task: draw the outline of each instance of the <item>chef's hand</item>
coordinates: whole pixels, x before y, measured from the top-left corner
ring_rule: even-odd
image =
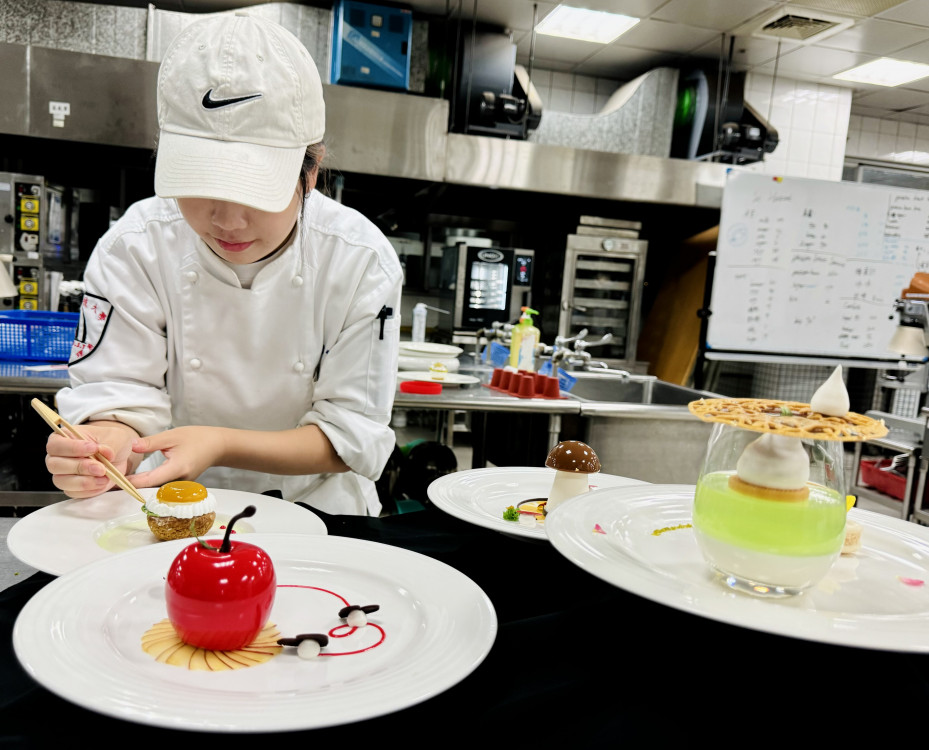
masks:
[[[54,433],[50,435],[47,444],[46,467],[52,475],[53,484],[71,498],[81,499],[95,496],[112,488],[115,484],[106,474],[105,466],[93,457],[98,452],[125,475],[138,463],[131,450],[132,442],[139,436],[132,428],[122,423],[110,421],[98,421],[80,425],[79,430],[87,439],[70,438]]]
[[[144,438],[135,439],[132,444],[132,451],[139,455],[159,451],[165,456],[165,462],[152,470],[132,475],[131,482],[138,487],[159,487],[173,480],[196,480],[206,469],[219,464],[224,451],[223,430],[214,427],[198,426],[186,426],[173,429]]]

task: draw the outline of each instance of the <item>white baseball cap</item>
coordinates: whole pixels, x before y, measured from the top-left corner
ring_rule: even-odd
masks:
[[[293,34],[274,22],[239,11],[233,14],[217,14],[192,23],[173,40],[161,64],[158,77],[157,104],[160,131],[155,172],[155,193],[168,198],[196,197],[229,201],[272,212],[284,211],[293,197],[307,146],[322,141],[325,128],[325,106],[318,69],[306,48]]]

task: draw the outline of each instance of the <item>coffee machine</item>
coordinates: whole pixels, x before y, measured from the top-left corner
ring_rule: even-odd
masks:
[[[444,246],[440,274],[440,292],[441,306],[452,314],[440,317],[440,324],[451,333],[453,343],[473,343],[480,330],[490,328],[494,322],[515,322],[519,318],[522,306],[531,306],[531,288],[534,265],[534,250],[528,249],[499,247],[482,238],[469,238],[468,240]]]

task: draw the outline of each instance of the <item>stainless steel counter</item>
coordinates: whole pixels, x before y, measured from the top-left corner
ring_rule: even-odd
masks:
[[[548,439],[550,446],[558,442],[561,429],[561,416],[567,414],[580,414],[581,402],[570,396],[556,399],[550,398],[522,398],[495,390],[486,386],[492,374],[492,368],[480,366],[463,366],[461,372],[479,377],[482,382],[471,385],[446,385],[440,394],[430,395],[404,393],[398,389],[394,402],[394,408],[436,410],[442,414],[437,431],[442,442],[451,447],[454,443],[454,415],[455,411],[490,412],[505,412],[523,414],[548,414]],[[482,468],[486,465],[483,434],[478,434],[472,447],[472,468]]]
[[[60,365],[44,365],[43,363],[29,362],[0,361],[0,393],[37,394],[52,394],[68,384],[68,373],[66,367],[59,369],[37,369],[52,367],[60,368]]]

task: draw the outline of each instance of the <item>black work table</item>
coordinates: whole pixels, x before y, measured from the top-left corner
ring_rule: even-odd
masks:
[[[167,730],[125,722],[84,710],[39,687],[20,667],[12,649],[12,628],[19,610],[53,577],[40,572],[0,593],[0,743],[5,747],[42,747],[79,738],[108,746],[231,746],[324,741],[329,748],[391,745],[462,747],[465,740],[478,740],[495,747],[503,739],[549,747],[564,741],[572,747],[666,746],[670,740],[718,739],[727,743],[756,745],[745,731],[754,730],[758,741],[778,737],[838,739],[871,727],[886,733],[911,722],[929,697],[929,660],[926,656],[832,646],[739,628],[668,608],[620,590],[582,571],[547,543],[512,537],[465,523],[428,504],[425,510],[378,519],[319,514],[331,535],[370,540],[408,549],[436,558],[465,573],[487,593],[495,607],[499,626],[496,641],[484,662],[460,683],[423,703],[386,716],[340,727],[274,734],[213,735]]]

